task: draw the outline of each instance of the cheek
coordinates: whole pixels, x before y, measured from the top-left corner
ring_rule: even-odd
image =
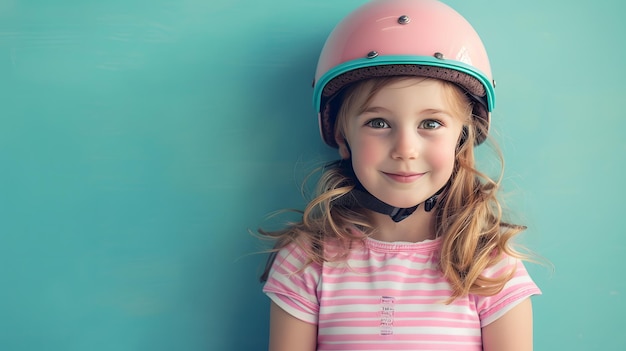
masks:
[[[438,143],[434,145],[430,148],[428,152],[425,156],[433,168],[451,173],[454,167],[455,160],[456,144],[452,144],[449,142],[444,143]]]
[[[371,165],[377,161],[380,157],[380,148],[375,147],[372,143],[359,143],[354,145],[352,152],[353,163],[355,168],[362,166]]]

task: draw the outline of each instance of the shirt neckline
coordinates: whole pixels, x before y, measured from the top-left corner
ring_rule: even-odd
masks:
[[[426,240],[418,242],[407,242],[403,241],[391,242],[382,241],[367,237],[365,240],[365,246],[374,251],[391,252],[432,252],[438,249],[442,240],[441,237]]]

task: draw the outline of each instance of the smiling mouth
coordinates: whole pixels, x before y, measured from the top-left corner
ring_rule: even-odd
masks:
[[[425,173],[389,173],[383,172],[386,176],[393,180],[397,182],[404,183],[410,183],[417,180],[422,177]]]

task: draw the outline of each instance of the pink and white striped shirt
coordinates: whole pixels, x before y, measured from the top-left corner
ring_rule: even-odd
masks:
[[[276,304],[298,319],[318,326],[318,350],[482,350],[481,328],[496,320],[524,299],[541,292],[529,276],[521,261],[507,257],[494,266],[485,270],[484,276],[496,276],[516,266],[516,273],[500,293],[493,296],[468,295],[457,299],[448,305],[443,302],[451,295],[450,286],[438,268],[437,260],[441,239],[429,240],[417,243],[383,242],[367,238],[364,245],[352,249],[345,261],[309,265],[298,273],[306,261],[304,251],[292,244],[279,251],[263,290]],[[327,244],[325,251],[332,256],[335,248]]]

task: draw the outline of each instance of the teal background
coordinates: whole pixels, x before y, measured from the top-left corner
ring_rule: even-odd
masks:
[[[266,350],[268,305],[257,279],[266,257],[255,253],[266,247],[247,230],[280,225],[282,219],[264,219],[274,210],[305,205],[299,186],[308,171],[336,154],[319,141],[315,116],[309,101],[316,55],[335,23],[363,0],[229,0],[127,0],[89,1],[0,0],[0,351],[53,350]],[[514,217],[530,227],[521,240],[555,266],[527,265],[545,295],[534,298],[536,350],[625,350],[626,281],[624,274],[626,243],[623,216],[626,120],[624,114],[626,67],[624,6],[622,1],[527,1],[447,0],[474,24],[487,46],[498,85],[493,131],[507,159],[504,185]]]

